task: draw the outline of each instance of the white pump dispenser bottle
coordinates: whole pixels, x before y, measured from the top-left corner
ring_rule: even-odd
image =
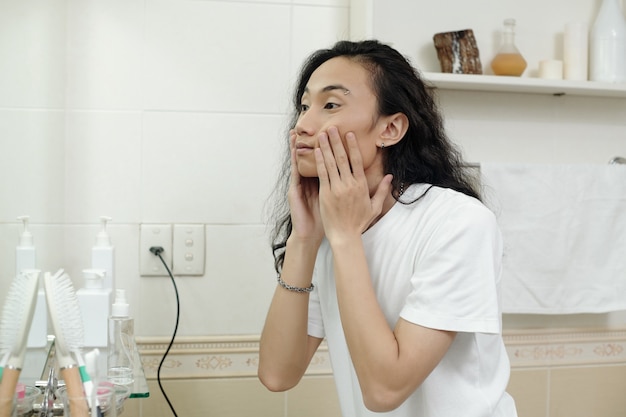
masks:
[[[21,221],[23,225],[23,229],[20,235],[18,246],[16,248],[16,275],[24,272],[36,270],[36,251],[33,236],[29,229],[29,216],[19,216],[17,219]],[[36,305],[27,341],[27,347],[32,348],[38,348],[47,346],[47,309],[45,295],[41,282],[36,299]]]
[[[84,346],[89,348],[108,347],[108,323],[110,312],[112,297],[111,298],[112,291],[108,288],[104,288],[103,282],[106,275],[106,270],[89,269],[83,270],[84,280],[84,287],[77,290],[76,292],[82,316],[84,332]]]
[[[22,270],[29,269],[35,269],[36,265],[36,249],[35,249],[33,236],[29,229],[29,216],[19,216],[17,219],[21,221],[23,226],[22,232],[20,235],[18,246],[16,248],[16,273],[20,273]]]
[[[92,250],[92,269],[98,269],[106,271],[103,282],[103,288],[113,290],[115,289],[115,249],[107,232],[107,222],[113,220],[109,217],[105,216],[100,216],[101,225],[101,229],[96,237],[96,242]]]

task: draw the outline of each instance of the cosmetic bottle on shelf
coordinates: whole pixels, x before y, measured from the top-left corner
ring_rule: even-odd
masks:
[[[589,77],[591,81],[618,83],[626,82],[626,22],[618,0],[603,0],[591,30],[589,42]]]
[[[502,44],[496,55],[491,63],[491,67],[495,75],[512,76],[521,76],[526,68],[527,64],[525,60],[516,46],[515,41],[515,19],[505,19],[502,34]]]

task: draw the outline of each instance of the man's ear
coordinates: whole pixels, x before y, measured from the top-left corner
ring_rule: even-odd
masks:
[[[380,140],[383,142],[385,147],[394,145],[400,141],[404,136],[408,130],[409,122],[407,116],[403,113],[397,113],[386,117],[386,122],[383,130],[380,136]]]

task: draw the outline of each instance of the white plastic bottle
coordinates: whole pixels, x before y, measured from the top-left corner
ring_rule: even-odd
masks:
[[[37,270],[36,265],[36,251],[33,236],[29,229],[29,216],[21,216],[17,219],[22,221],[23,227],[16,250],[16,275],[24,272]],[[42,286],[40,286],[36,300],[36,305],[27,341],[27,347],[32,348],[38,348],[47,346],[47,308],[46,304],[45,293]]]
[[[109,339],[107,369],[107,379],[113,383],[132,387],[134,380],[134,361],[136,348],[134,336],[134,321],[129,315],[129,305],[126,300],[125,290],[121,289],[116,289],[115,294],[115,301],[113,304],[109,321]]]
[[[36,249],[35,249],[33,236],[29,229],[29,216],[21,216],[16,219],[21,221],[23,226],[18,245],[16,248],[16,273],[20,273],[24,269],[36,269]]]
[[[106,274],[103,283],[103,287],[113,291],[115,288],[115,249],[107,232],[107,222],[113,220],[109,217],[105,216],[100,216],[101,225],[101,229],[97,235],[95,244],[92,250],[92,263],[91,268],[105,270]]]
[[[590,80],[594,81],[614,83],[619,83],[626,82],[626,22],[618,0],[603,0],[590,34],[589,47],[589,74]]]
[[[108,331],[108,322],[111,312],[112,292],[110,288],[104,288],[104,279],[106,275],[106,270],[87,269],[82,271],[84,278],[84,287],[76,291],[84,326],[84,347],[97,348],[107,347],[109,342]]]

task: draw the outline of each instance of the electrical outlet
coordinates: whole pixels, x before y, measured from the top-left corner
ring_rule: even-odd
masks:
[[[205,259],[205,232],[203,224],[175,224],[173,232],[173,270],[175,275],[204,275]]]
[[[151,252],[150,248],[154,246],[161,246],[164,250],[161,254],[161,256],[171,270],[172,264],[172,226],[169,224],[142,224],[140,227],[140,249],[139,247],[140,273],[141,276],[169,276],[169,275],[160,258]]]

